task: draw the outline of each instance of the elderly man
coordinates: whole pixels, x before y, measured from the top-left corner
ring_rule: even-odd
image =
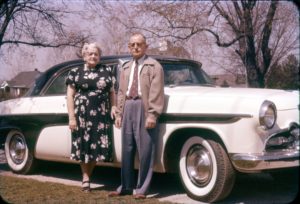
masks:
[[[122,158],[121,181],[121,186],[115,191],[110,193],[109,196],[116,196],[133,194],[136,199],[144,199],[149,188],[153,172],[153,168],[155,156],[155,149],[158,132],[158,117],[162,112],[164,104],[164,76],[162,66],[154,59],[146,55],[147,45],[145,36],[139,33],[131,35],[128,46],[133,59],[127,63],[123,65],[120,76],[117,107],[117,116],[115,121],[115,125],[122,128]],[[136,149],[138,152],[139,162],[139,168],[138,181],[136,186],[134,186],[134,161]]]

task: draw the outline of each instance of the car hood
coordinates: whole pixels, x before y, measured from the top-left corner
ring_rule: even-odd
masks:
[[[290,91],[270,89],[244,88],[227,88],[205,87],[190,87],[176,86],[174,87],[166,87],[165,90],[167,106],[166,105],[167,112],[182,113],[182,112],[191,113],[199,112],[204,113],[250,113],[248,114],[258,113],[261,104],[266,100],[273,102],[275,104],[278,111],[298,108],[299,102],[299,95],[298,91]]]

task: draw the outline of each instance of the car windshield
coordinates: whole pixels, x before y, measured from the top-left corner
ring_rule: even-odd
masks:
[[[214,86],[213,82],[210,78],[200,67],[200,65],[196,64],[180,62],[175,63],[173,62],[167,63],[169,62],[161,62],[162,66],[163,66],[164,70],[165,85],[170,86],[184,86],[197,85]]]

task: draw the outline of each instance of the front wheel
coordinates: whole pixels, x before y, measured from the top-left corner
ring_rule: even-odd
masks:
[[[201,137],[193,136],[186,140],[181,150],[179,164],[180,175],[181,181],[187,193],[191,198],[204,202],[215,202],[223,199],[228,196],[232,189],[234,185],[235,181],[235,172],[227,155],[223,147],[218,143],[213,140],[207,140]]]
[[[8,165],[13,172],[21,174],[26,174],[30,173],[34,169],[35,163],[36,163],[33,155],[29,149],[27,145],[26,140],[24,136],[21,132],[13,130],[7,135],[5,143],[5,154]]]

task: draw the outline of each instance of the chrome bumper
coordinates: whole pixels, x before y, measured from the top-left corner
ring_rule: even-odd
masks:
[[[236,169],[237,170],[241,172],[258,172],[263,170],[274,169],[293,167],[295,167],[299,166],[299,155],[300,157],[299,151],[281,151],[283,152],[278,152],[264,153],[260,155],[248,154],[232,154],[231,156],[231,160],[233,164]]]
[[[294,123],[290,125],[290,128],[282,130],[272,135],[267,139],[264,152],[259,154],[243,153],[237,153],[229,154],[233,165],[238,171],[243,172],[257,172],[265,170],[274,169],[286,168],[299,166],[299,156],[300,158],[299,149],[299,125]]]

